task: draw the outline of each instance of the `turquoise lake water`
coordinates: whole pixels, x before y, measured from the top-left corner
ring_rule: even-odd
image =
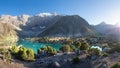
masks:
[[[31,42],[27,40],[20,39],[18,42],[18,46],[21,45],[27,48],[29,48],[33,49],[33,50],[37,55],[37,50],[42,47],[45,46],[50,46],[56,49],[56,50],[60,50],[58,49],[63,45],[61,44],[54,44],[42,43],[35,42]]]

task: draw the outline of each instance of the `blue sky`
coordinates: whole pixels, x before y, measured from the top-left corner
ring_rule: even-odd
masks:
[[[0,15],[7,14],[12,15],[16,15],[25,14],[34,15],[39,13],[48,12],[53,13],[55,12],[59,14],[76,15],[75,14],[79,15],[85,19],[91,24],[97,24],[103,21],[104,21],[110,24],[114,24],[120,22],[120,0],[0,0]]]

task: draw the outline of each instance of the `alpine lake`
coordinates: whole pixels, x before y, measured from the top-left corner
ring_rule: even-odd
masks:
[[[24,46],[25,48],[29,48],[33,50],[35,54],[37,54],[37,50],[45,46],[50,46],[56,49],[57,50],[59,50],[62,45],[63,44],[55,44],[43,43],[33,42],[26,40],[22,39],[18,39],[20,40],[16,43],[19,44],[16,46]]]

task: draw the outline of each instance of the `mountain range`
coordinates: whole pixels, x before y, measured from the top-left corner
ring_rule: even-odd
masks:
[[[77,15],[59,15],[55,13],[41,13],[33,16],[27,15],[25,15],[25,14],[17,16],[5,15],[1,15],[0,18],[0,23],[6,23],[10,25],[12,29],[13,27],[15,31],[16,31],[18,36],[21,37],[25,37],[23,38],[28,37],[74,37],[85,36],[96,35],[100,33],[101,34],[106,34],[104,35],[111,34],[118,34],[118,36],[120,31],[119,29],[120,27],[116,27],[115,25],[105,24],[107,23],[103,22],[97,25],[90,25],[86,20],[81,17]],[[2,30],[1,27],[0,30]]]
[[[94,30],[95,28],[97,32],[103,34],[109,35],[110,34],[120,34],[120,26],[108,24],[105,23],[107,22],[102,22],[99,24],[94,26]]]

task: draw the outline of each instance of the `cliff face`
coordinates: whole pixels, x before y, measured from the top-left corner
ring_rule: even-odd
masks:
[[[7,23],[0,23],[0,45],[9,45],[7,46],[12,45],[16,42],[17,42],[18,39],[17,34],[15,30],[12,25],[11,25]]]
[[[28,20],[28,18],[31,16],[27,15],[23,15],[15,16],[7,15],[4,15],[0,16],[0,22],[5,23],[9,23],[14,25],[18,27],[19,27],[20,23],[21,24],[25,25]]]

